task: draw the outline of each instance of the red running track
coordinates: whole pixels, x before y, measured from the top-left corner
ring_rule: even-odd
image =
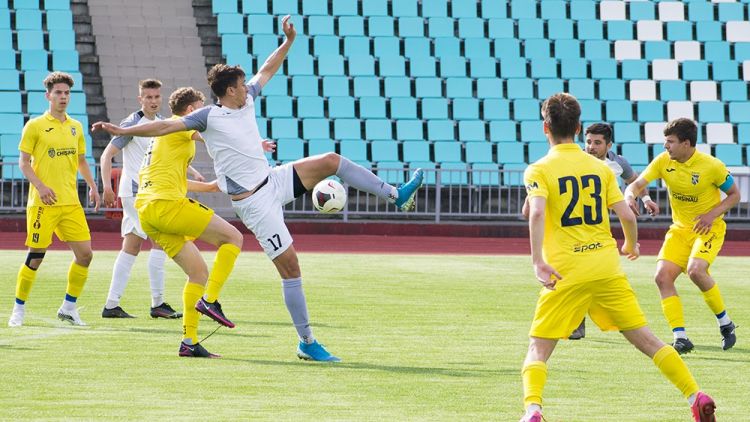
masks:
[[[513,254],[529,254],[528,238],[428,236],[399,236],[298,234],[294,236],[297,252],[334,253],[435,254],[494,255]],[[119,250],[121,243],[120,235],[116,232],[93,232],[92,237],[94,250]],[[0,249],[11,250],[24,250],[25,233],[19,232],[0,232]],[[750,256],[750,241],[726,241],[720,253],[724,256]],[[662,243],[662,239],[645,239],[640,242],[642,255],[656,255]],[[261,251],[254,237],[246,234],[243,251]],[[50,248],[52,250],[68,249],[62,242],[55,240]],[[209,244],[199,244],[201,250],[213,250]]]

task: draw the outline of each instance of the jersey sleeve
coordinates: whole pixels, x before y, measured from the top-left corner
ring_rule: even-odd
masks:
[[[615,176],[613,172],[609,171],[610,172],[605,172],[605,181],[604,181],[606,188],[606,198],[607,208],[611,208],[615,203],[625,200],[616,180]]]
[[[259,94],[262,88],[262,87],[258,80],[252,79],[246,86],[248,90],[248,96],[251,98],[255,99]]]
[[[628,180],[634,175],[634,171],[632,167],[629,163],[624,157],[617,155],[616,157],[619,164],[622,169],[622,172],[620,176],[623,180]]]
[[[84,133],[82,124],[78,123],[77,143],[78,151],[78,155],[85,155],[87,151],[86,150],[86,145]]]
[[[24,126],[22,133],[21,138],[19,145],[19,150],[29,154],[33,154],[34,149],[36,145],[38,138],[38,132],[36,126],[30,122]]]
[[[140,113],[136,112],[124,119],[120,123],[120,127],[125,128],[137,125],[142,117]],[[110,142],[110,143],[122,150],[133,138],[131,135],[114,136]]]
[[[734,182],[732,177],[729,171],[724,163],[720,160],[716,159],[714,165],[712,166],[711,177],[712,184],[719,188],[725,192],[730,189]]]
[[[524,173],[524,182],[528,198],[529,197],[540,197],[547,198],[549,194],[548,187],[542,171],[537,165],[529,165]]]
[[[187,130],[195,130],[199,132],[204,132],[207,128],[207,122],[208,116],[213,106],[205,106],[185,116],[180,119],[185,125]]]
[[[656,179],[661,178],[662,171],[664,164],[665,158],[668,159],[668,155],[665,151],[651,161],[647,167],[641,175],[646,181],[650,182]]]

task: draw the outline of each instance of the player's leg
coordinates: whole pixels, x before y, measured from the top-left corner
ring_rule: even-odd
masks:
[[[586,323],[585,317],[581,322],[579,326],[574,330],[568,338],[571,340],[578,340],[584,338],[585,338],[585,321]]]
[[[93,257],[90,234],[83,208],[79,205],[60,207],[62,213],[55,232],[60,240],[66,242],[74,254],[74,259],[69,268],[68,275],[68,280],[65,299],[58,311],[58,318],[74,325],[87,325],[81,320],[76,307],[76,303],[81,294],[88,277],[89,267]]]
[[[526,412],[521,422],[532,422],[541,421],[542,401],[543,390],[547,380],[547,367],[546,363],[554,350],[558,340],[530,336],[529,346],[522,370],[523,390],[523,399]]]
[[[8,324],[11,327],[18,327],[23,325],[25,314],[25,304],[28,299],[30,292],[36,277],[37,271],[42,262],[47,249],[39,248],[29,248],[25,262],[21,267],[17,275],[16,291],[14,305]]]
[[[113,265],[112,276],[106,303],[102,311],[102,318],[131,318],[133,317],[122,309],[120,305],[120,301],[128,282],[135,261],[140,251],[143,239],[133,231],[129,231],[123,235],[122,247]],[[124,232],[128,224],[124,219],[121,226]]]
[[[655,277],[655,282],[659,290],[663,312],[673,333],[673,346],[680,354],[689,353],[694,347],[686,333],[683,305],[675,287],[675,281],[680,274],[686,270],[694,235],[690,230],[670,229],[666,234],[664,243],[659,253]]]
[[[147,264],[151,291],[151,307],[150,314],[152,318],[178,319],[182,317],[181,313],[174,310],[164,299],[165,281],[165,275],[164,266],[168,256],[164,251],[156,242],[152,242]]]
[[[373,194],[381,198],[392,202],[398,207],[406,210],[411,208],[416,191],[421,186],[423,179],[423,171],[419,169],[415,171],[411,179],[403,185],[397,188],[385,182],[369,170],[336,153],[328,153],[300,159],[294,162],[293,166],[299,179],[306,190],[310,190],[320,181],[330,176],[335,175],[354,188]]]

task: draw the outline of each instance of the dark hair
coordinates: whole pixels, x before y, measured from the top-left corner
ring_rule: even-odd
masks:
[[[245,77],[245,73],[240,66],[230,66],[222,63],[214,65],[209,71],[207,78],[209,86],[216,97],[223,97],[230,86],[236,84],[237,80]]]
[[[43,81],[43,85],[45,86],[48,93],[52,91],[52,87],[56,84],[61,83],[67,84],[71,88],[73,87],[74,81],[71,75],[63,72],[56,71],[47,75]]]
[[[686,118],[678,118],[668,123],[664,129],[664,136],[675,135],[680,142],[687,140],[690,141],[691,146],[695,147],[697,140],[697,126],[693,120]]]
[[[585,135],[591,134],[598,135],[602,135],[604,139],[607,144],[613,142],[612,133],[613,135],[612,126],[607,123],[594,123],[587,127],[585,131]]]
[[[579,129],[580,125],[581,108],[576,98],[570,94],[564,93],[559,93],[553,95],[545,100],[542,105],[542,115],[545,123],[548,127],[553,138],[557,139],[574,138]]]
[[[146,79],[139,81],[139,88],[142,89],[157,89],[162,87],[162,82],[156,79]]]
[[[174,115],[182,115],[186,112],[187,107],[197,101],[204,101],[205,97],[203,93],[191,87],[181,87],[171,93],[168,104],[169,104],[170,109]]]

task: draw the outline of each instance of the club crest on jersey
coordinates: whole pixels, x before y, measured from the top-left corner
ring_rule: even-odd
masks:
[[[699,182],[699,173],[692,173],[692,176],[691,181],[693,185],[697,185]]]
[[[48,151],[48,155],[50,158],[54,158],[56,154],[56,152],[54,148],[49,148]]]
[[[72,136],[76,136],[77,134],[76,128],[75,127],[71,127],[71,132]]]

